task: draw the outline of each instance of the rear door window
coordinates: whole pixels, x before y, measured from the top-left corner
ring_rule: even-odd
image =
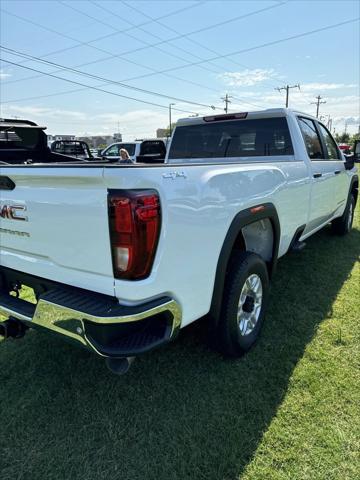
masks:
[[[221,158],[250,157],[294,155],[286,117],[279,118],[236,120],[182,126],[176,127],[169,154],[169,159],[198,159]]]
[[[298,121],[302,134],[309,158],[313,160],[318,159],[324,159],[324,154],[322,148],[321,141],[314,122],[310,119],[303,117],[298,117]]]
[[[340,153],[336,144],[334,140],[329,132],[322,124],[318,123],[319,129],[324,141],[325,147],[326,158],[330,160],[340,160],[341,158]]]

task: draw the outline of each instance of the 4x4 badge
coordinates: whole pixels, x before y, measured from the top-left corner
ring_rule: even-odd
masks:
[[[164,173],[162,174],[163,178],[170,179],[175,180],[173,179],[180,178],[187,178],[187,176],[184,171],[178,172],[180,171],[176,171],[172,172]]]

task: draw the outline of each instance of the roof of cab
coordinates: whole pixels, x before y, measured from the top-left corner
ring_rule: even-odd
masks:
[[[297,111],[287,108],[273,108],[269,109],[255,111],[243,112],[234,112],[227,114],[211,114],[203,116],[182,118],[177,121],[177,126],[189,125],[196,124],[201,124],[206,123],[206,118],[217,117],[223,117],[220,121],[235,120],[236,115],[246,114],[246,117],[243,118],[244,120],[249,119],[261,118],[278,117],[286,116],[299,115],[305,116],[314,119],[314,117],[306,113]]]

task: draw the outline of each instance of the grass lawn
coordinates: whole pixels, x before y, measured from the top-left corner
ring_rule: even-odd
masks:
[[[334,237],[328,228],[308,240],[306,249],[300,254],[290,254],[280,261],[272,290],[270,306],[260,342],[248,355],[236,361],[224,360],[206,347],[202,339],[202,326],[196,325],[184,330],[175,343],[138,359],[125,377],[117,377],[108,372],[103,362],[88,353],[41,333],[31,331],[23,340],[3,342],[0,348],[0,403],[2,410],[0,425],[0,479],[5,480],[107,480],[111,479],[138,480],[235,480],[360,479],[360,210],[358,206],[353,232],[345,238]]]

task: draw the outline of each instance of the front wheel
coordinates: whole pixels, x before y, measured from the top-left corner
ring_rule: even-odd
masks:
[[[347,205],[343,214],[340,218],[333,220],[332,225],[332,229],[334,233],[340,235],[344,235],[350,232],[352,227],[353,220],[355,207],[355,198],[353,194],[350,194],[349,196]]]
[[[235,252],[231,259],[225,282],[221,313],[217,328],[217,345],[219,350],[227,356],[237,357],[249,350],[256,341],[259,335],[263,321],[269,293],[269,280],[267,266],[260,256],[249,252]]]

